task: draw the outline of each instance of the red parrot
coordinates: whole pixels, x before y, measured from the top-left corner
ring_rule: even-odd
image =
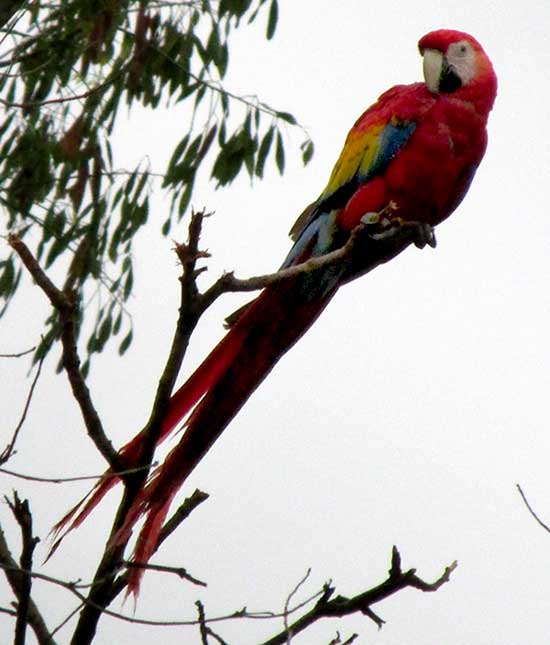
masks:
[[[496,96],[497,80],[491,63],[481,46],[470,34],[452,30],[437,30],[425,35],[419,42],[425,81],[391,88],[360,116],[348,135],[344,147],[322,195],[303,212],[290,233],[295,242],[283,264],[283,269],[341,248],[359,226],[366,231],[352,257],[265,288],[259,297],[237,313],[229,331],[194,373],[172,397],[159,440],[166,438],[185,418],[185,433],[160,466],[155,470],[133,504],[113,541],[118,542],[128,537],[137,521],[145,515],[145,521],[138,538],[134,555],[135,560],[146,564],[157,546],[158,537],[172,501],[184,481],[284,353],[307,331],[342,285],[397,255],[411,243],[436,245],[432,228],[450,215],[464,198],[487,146],[487,120]],[[86,503],[86,497],[55,526],[59,532],[73,519],[68,531],[79,525],[118,479],[113,475],[99,482]],[[140,451],[141,433],[120,450],[126,463],[135,463]],[[137,594],[143,569],[134,568],[127,591]],[[399,236],[404,224],[416,227],[416,238]]]

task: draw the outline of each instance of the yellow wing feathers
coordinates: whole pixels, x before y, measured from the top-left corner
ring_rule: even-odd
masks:
[[[382,133],[386,124],[382,122],[380,125],[372,126],[366,131],[352,131],[349,135],[339,158],[336,163],[326,187],[322,194],[321,199],[327,198],[358,175],[362,176],[367,175],[379,153]]]

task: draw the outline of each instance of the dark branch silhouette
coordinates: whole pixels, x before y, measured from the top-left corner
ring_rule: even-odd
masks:
[[[283,645],[288,642],[289,637],[294,636],[303,631],[315,622],[326,617],[344,617],[354,613],[361,613],[370,618],[381,628],[383,621],[372,612],[371,605],[379,602],[407,587],[415,588],[425,592],[434,592],[449,580],[451,574],[457,566],[456,562],[445,568],[443,574],[433,583],[426,582],[417,576],[415,568],[403,571],[401,567],[401,558],[398,549],[394,546],[388,578],[376,587],[349,598],[339,595],[332,599],[335,589],[330,584],[325,585],[324,593],[312,609],[271,639],[266,641],[261,645]]]
[[[62,362],[72,388],[73,395],[79,406],[88,434],[100,452],[114,471],[124,470],[124,466],[120,462],[119,456],[106,434],[81,370],[81,362],[77,348],[75,314],[77,310],[74,293],[65,293],[56,287],[43,270],[25,243],[16,235],[10,234],[8,238],[9,245],[14,249],[37,284],[48,298],[58,314],[61,326]]]
[[[32,523],[27,501],[20,503],[18,498],[14,496],[14,502],[8,502],[21,528],[23,543],[20,565],[14,559],[7,543],[3,530],[0,525],[0,566],[4,571],[6,578],[17,600],[18,605],[16,613],[16,638],[24,638],[23,615],[25,621],[30,626],[34,633],[39,645],[55,645],[41,613],[30,595],[31,587],[30,583],[31,577],[27,572],[22,570],[22,566],[32,564],[32,554],[35,544],[35,539],[32,535]]]

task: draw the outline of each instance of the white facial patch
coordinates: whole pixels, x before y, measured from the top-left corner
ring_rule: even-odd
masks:
[[[446,55],[447,60],[449,65],[460,78],[463,86],[468,84],[476,75],[476,53],[471,44],[467,40],[463,40],[449,45]]]

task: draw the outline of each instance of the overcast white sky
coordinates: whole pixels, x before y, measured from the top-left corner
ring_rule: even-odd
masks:
[[[283,179],[272,170],[260,185],[240,180],[228,190],[214,192],[207,182],[196,191],[195,204],[216,211],[203,242],[213,254],[209,277],[231,268],[243,277],[276,269],[289,247],[287,232],[299,212],[322,190],[348,130],[357,116],[389,86],[419,80],[422,66],[415,43],[427,31],[445,26],[473,33],[492,59],[499,78],[499,95],[490,123],[490,147],[469,194],[457,213],[437,229],[438,249],[409,250],[394,261],[342,290],[306,337],[289,353],[255,394],[183,489],[188,495],[198,485],[212,497],[171,539],[154,561],[181,565],[210,584],[205,592],[160,575],[147,574],[137,611],[139,617],[194,618],[194,600],[201,597],[209,615],[240,609],[282,609],[288,593],[311,565],[312,574],[302,593],[305,597],[331,578],[341,594],[350,596],[383,580],[393,543],[399,546],[404,562],[430,581],[455,559],[460,563],[450,583],[434,595],[408,590],[373,608],[388,622],[380,632],[366,617],[321,623],[294,642],[301,645],[328,643],[339,629],[343,636],[359,632],[357,643],[383,645],[546,644],[550,638],[550,536],[531,520],[514,487],[518,481],[541,516],[550,521],[548,397],[550,384],[550,221],[548,217],[550,10],[547,0],[522,2],[434,1],[398,2],[283,0],[276,39],[266,44],[262,29],[243,29],[233,43],[227,86],[235,92],[255,93],[272,105],[292,112],[307,126],[316,144],[316,156],[306,169],[291,161]],[[143,424],[169,343],[177,308],[177,270],[169,242],[158,234],[153,221],[140,239],[137,293],[130,306],[135,314],[136,340],[127,359],[109,353],[97,361],[90,383],[114,441],[121,444]],[[45,476],[100,472],[104,465],[87,441],[63,376],[53,377],[51,361],[40,383],[13,468],[34,471]],[[179,133],[178,109],[163,116],[140,115],[118,130],[121,166],[149,154],[153,168],[161,166]],[[116,494],[71,538],[44,571],[63,577],[89,579],[116,502]],[[38,534],[44,537],[58,516],[87,489],[86,484],[42,488],[2,478],[4,493],[14,486],[33,503]],[[0,351],[11,351],[34,344],[45,310],[41,296],[28,289],[0,330]],[[97,643],[199,643],[198,634],[177,630],[155,631],[105,619]],[[27,363],[0,363],[0,388],[10,406],[3,407],[5,435],[15,423],[24,398]],[[190,350],[186,371],[190,371],[222,335],[221,320],[242,298],[227,298],[209,313]],[[228,642],[247,645],[280,630],[281,623],[219,626]],[[64,616],[66,595],[37,584],[37,596],[52,624]],[[11,522],[7,508],[0,508],[3,526]],[[296,147],[300,137],[289,130],[288,143]],[[12,623],[0,614],[0,634]],[[2,584],[0,606],[9,603]],[[165,219],[159,199],[158,223]]]

